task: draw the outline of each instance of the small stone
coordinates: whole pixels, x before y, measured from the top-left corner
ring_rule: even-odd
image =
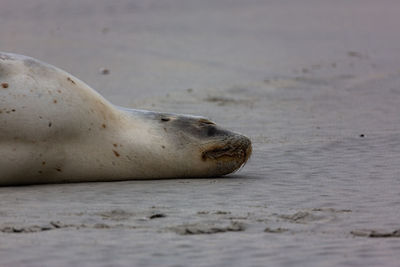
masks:
[[[219,215],[224,215],[231,214],[231,212],[227,211],[218,211],[214,212],[214,214]]]
[[[197,214],[201,215],[208,214],[209,214],[209,211],[198,211]]]
[[[280,228],[272,229],[268,227],[264,230],[264,232],[271,233],[280,233],[288,231],[288,229]]]
[[[32,226],[31,226],[23,229],[24,232],[30,232],[30,233],[34,232],[38,232],[42,231],[41,227],[36,225]]]
[[[101,67],[100,72],[102,75],[106,75],[110,74],[110,70],[106,68],[102,68]]]
[[[45,225],[40,227],[41,232],[42,231],[46,231],[51,230],[55,228],[54,226],[50,224],[51,225]]]
[[[24,231],[24,228],[20,227],[13,227],[12,229],[14,233],[20,233]]]
[[[0,231],[4,233],[13,233],[14,231],[12,227],[2,227]]]
[[[57,221],[58,222],[51,221],[53,222],[50,222],[51,225],[56,228],[61,228],[63,226],[61,222]]]
[[[93,226],[93,227],[97,229],[106,229],[110,228],[110,226],[106,224],[100,223],[98,223]]]
[[[158,214],[154,214],[149,217],[149,219],[162,218],[166,217],[166,215],[161,213],[156,213]]]

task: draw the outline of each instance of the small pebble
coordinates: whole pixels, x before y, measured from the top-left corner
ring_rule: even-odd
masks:
[[[40,229],[42,231],[46,231],[54,229],[54,226],[52,225],[43,225],[45,226],[41,226]]]
[[[13,227],[12,229],[14,233],[20,233],[24,231],[24,229],[20,227]]]
[[[281,227],[274,229],[272,229],[268,227],[264,230],[264,232],[271,233],[282,233],[288,231],[288,229],[280,228]]]
[[[51,225],[56,228],[61,228],[62,226],[62,225],[59,221],[55,222],[53,221],[49,223],[51,224]]]
[[[103,69],[100,69],[100,73],[104,75],[108,75],[110,72],[110,70],[105,68],[101,68]]]
[[[161,213],[157,213],[159,214],[154,214],[149,217],[150,219],[161,218],[166,217],[166,215]]]

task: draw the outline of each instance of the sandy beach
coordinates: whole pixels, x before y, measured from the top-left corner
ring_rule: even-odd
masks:
[[[393,0],[318,1],[314,0],[286,1],[234,0],[204,1],[186,0],[150,1],[58,0],[16,1],[4,0],[0,4],[0,50],[31,56],[59,67],[86,82],[114,104],[134,108],[205,116],[225,127],[249,136],[253,143],[253,154],[249,162],[236,173],[222,178],[154,180],[5,187],[0,187],[0,266],[397,266],[400,261],[400,194],[400,37],[398,33],[400,3]]]

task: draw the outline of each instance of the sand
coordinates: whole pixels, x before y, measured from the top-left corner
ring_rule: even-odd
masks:
[[[0,5],[0,50],[29,55],[63,68],[86,82],[115,104],[138,108],[206,116],[227,128],[246,134],[252,139],[254,153],[247,165],[235,174],[223,178],[203,179],[182,179],[6,187],[0,188],[0,266],[322,266],[396,266],[400,260],[399,208],[400,168],[400,38],[398,32],[400,4],[396,1],[322,1],[310,0],[288,1],[194,1],[93,1],[20,1],[3,0]]]

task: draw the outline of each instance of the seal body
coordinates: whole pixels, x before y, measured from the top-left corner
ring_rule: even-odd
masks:
[[[248,137],[222,129],[206,118],[122,108],[113,105],[83,82],[62,70],[29,57],[0,52],[0,185],[4,185],[96,181],[109,181],[135,179],[148,179],[219,176],[233,172],[245,163],[251,154],[251,143]]]

